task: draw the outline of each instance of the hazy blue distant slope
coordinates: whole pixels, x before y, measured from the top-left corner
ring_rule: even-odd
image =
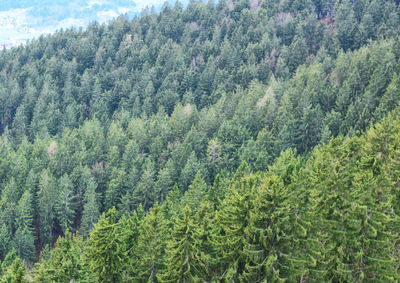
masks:
[[[86,26],[90,21],[106,22],[122,14],[125,14],[131,17],[140,13],[146,6],[159,9],[165,1],[163,0],[87,0],[83,1],[79,0],[0,0],[0,46],[4,45],[8,48],[26,42],[26,40],[36,37],[44,33],[52,33],[61,28],[77,27]]]

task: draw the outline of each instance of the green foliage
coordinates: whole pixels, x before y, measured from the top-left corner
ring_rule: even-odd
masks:
[[[166,262],[166,237],[168,237],[168,228],[167,223],[160,206],[156,203],[146,216],[140,223],[138,229],[138,234],[137,245],[134,250],[133,255],[129,261],[131,272],[131,277],[133,281],[142,282],[157,282],[157,277],[161,270],[163,269]]]
[[[326,282],[398,281],[399,260],[400,198],[399,193],[400,171],[398,103],[400,86],[399,1],[323,1],[265,1],[190,2],[184,10],[179,2],[172,6],[166,4],[159,14],[148,11],[131,20],[121,16],[104,26],[94,23],[83,30],[68,29],[0,53],[0,256],[3,274],[12,282],[23,279],[24,265],[40,260],[32,272],[38,282],[121,282],[253,281]],[[80,237],[66,231],[80,231]]]
[[[55,209],[59,223],[62,228],[64,233],[67,229],[71,229],[74,220],[75,212],[75,207],[73,191],[73,186],[71,181],[67,174],[60,178],[60,185],[57,201],[55,205]]]
[[[72,234],[67,230],[65,233],[65,237],[59,237],[51,254],[49,259],[40,263],[40,267],[37,266],[38,273],[35,280],[39,282],[70,282],[71,280],[78,281],[82,280],[84,277],[84,269],[81,256],[82,252],[82,244],[83,246],[82,238],[76,234]]]
[[[120,233],[119,227],[122,223],[117,221],[117,212],[114,207],[107,212],[101,215],[99,221],[95,225],[93,230],[90,234],[90,236],[86,242],[84,249],[83,264],[88,266],[90,272],[93,272],[98,282],[120,282],[123,278],[122,273],[127,256],[123,241],[124,239]]]
[[[283,271],[285,264],[283,255],[288,253],[290,249],[291,233],[290,229],[291,225],[290,220],[290,209],[288,201],[289,194],[282,181],[279,177],[271,176],[265,180],[258,190],[252,206],[255,208],[250,211],[248,228],[245,232],[246,243],[243,249],[246,259],[246,266],[241,280],[248,282],[265,281],[279,282],[284,281]]]
[[[245,239],[243,235],[248,225],[249,218],[249,214],[251,210],[253,191],[259,184],[260,180],[260,176],[253,176],[249,177],[243,177],[232,184],[229,192],[221,204],[221,209],[216,212],[216,218],[212,229],[211,240],[218,253],[218,263],[219,271],[225,280],[238,280],[239,275],[245,267],[244,256],[242,252],[245,244]]]
[[[0,282],[9,283],[13,282],[18,283],[24,283],[29,282],[25,277],[26,271],[24,262],[19,258],[17,256],[13,262],[5,271],[3,275],[0,279]]]
[[[52,175],[50,175],[48,170],[43,170],[40,175],[38,196],[38,204],[39,218],[41,235],[41,241],[42,245],[51,249],[52,241],[52,231],[54,223],[55,215],[54,207],[56,202],[55,183]]]
[[[198,282],[203,275],[202,270],[203,264],[199,258],[200,254],[199,253],[197,239],[197,230],[192,218],[190,216],[191,212],[188,206],[185,206],[183,210],[183,218],[178,218],[176,221],[172,230],[171,238],[167,243],[167,247],[166,251],[167,255],[166,266],[165,270],[158,277],[161,282]]]
[[[96,185],[94,179],[89,179],[87,187],[85,193],[85,201],[83,213],[81,221],[81,232],[84,237],[87,237],[95,223],[97,223],[100,216],[99,206],[98,201],[98,197],[96,191]]]

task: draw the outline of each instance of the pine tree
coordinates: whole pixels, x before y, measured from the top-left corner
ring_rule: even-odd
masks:
[[[172,224],[176,217],[182,213],[181,208],[181,199],[182,195],[180,190],[179,189],[177,184],[175,184],[172,189],[168,194],[165,201],[162,206],[164,210],[164,214],[170,228],[172,228]]]
[[[67,283],[71,281],[71,280],[76,281],[83,279],[84,275],[84,270],[81,257],[82,251],[82,246],[83,244],[82,239],[78,234],[73,235],[67,229],[65,232],[65,237],[59,237],[56,243],[54,248],[51,253],[49,260],[42,263],[45,271],[41,276],[52,282],[63,282]]]
[[[170,192],[174,185],[174,178],[175,178],[174,174],[175,170],[172,162],[169,160],[164,168],[162,168],[159,172],[156,184],[156,191],[158,192],[159,196],[158,198],[160,202],[163,202],[168,194],[169,190]]]
[[[165,256],[166,250],[166,243],[169,236],[166,219],[165,219],[160,206],[156,203],[146,216],[140,223],[139,228],[139,236],[137,240],[137,246],[134,252],[134,254],[130,261],[131,277],[134,282],[157,282],[157,277],[160,271],[163,269],[166,262]]]
[[[199,162],[194,151],[190,154],[190,155],[185,165],[182,170],[181,175],[180,182],[180,186],[185,192],[189,186],[194,179],[197,173],[199,172],[200,168]]]
[[[68,175],[64,175],[60,178],[59,183],[57,201],[55,205],[55,213],[56,211],[58,221],[64,233],[67,229],[71,229],[74,220],[75,214],[75,197],[73,194],[73,186],[71,181]]]
[[[5,225],[1,225],[0,230],[0,259],[4,259],[10,249],[11,236],[6,226]]]
[[[15,249],[11,249],[6,255],[4,259],[1,264],[1,269],[4,274],[4,271],[8,269],[12,264],[17,257],[18,257]]]
[[[211,282],[218,279],[218,251],[213,246],[213,244],[210,240],[212,232],[212,227],[215,220],[215,214],[214,205],[207,200],[204,200],[197,209],[194,217],[194,221],[196,228],[196,245],[197,251],[195,255],[199,276],[203,281]]]
[[[18,203],[18,205],[16,211],[16,226],[20,228],[24,228],[33,229],[33,200],[32,195],[29,191],[25,191]]]
[[[133,192],[134,200],[136,205],[142,204],[144,209],[146,210],[150,208],[153,203],[155,198],[156,198],[155,193],[155,187],[154,180],[155,178],[154,165],[149,159],[149,162],[147,162],[146,167],[137,186],[135,191]]]
[[[85,202],[82,217],[80,231],[84,238],[88,236],[94,225],[98,220],[100,216],[98,197],[96,191],[97,186],[94,179],[90,177],[85,193]]]
[[[209,190],[206,196],[206,199],[213,205],[215,209],[218,208],[225,196],[228,185],[230,180],[221,176],[219,173],[215,178],[212,186],[210,186]]]
[[[34,260],[35,254],[35,250],[33,228],[33,209],[32,196],[29,191],[25,191],[20,199],[16,208],[16,225],[17,229],[15,233],[13,241],[13,245],[16,250],[19,257],[29,263]]]
[[[199,172],[195,175],[194,179],[182,198],[181,203],[183,207],[187,205],[188,206],[193,210],[197,209],[204,198],[207,192],[207,185],[204,180],[200,172]]]
[[[118,222],[119,225],[116,228],[116,233],[121,240],[122,244],[121,249],[126,257],[126,260],[121,268],[122,270],[124,280],[128,280],[131,276],[132,266],[132,261],[136,257],[136,253],[138,244],[138,239],[140,235],[140,230],[139,226],[144,217],[144,212],[140,206],[139,209],[135,211],[130,215],[123,215]]]
[[[282,267],[285,263],[285,259],[281,256],[288,253],[290,247],[289,242],[292,236],[292,231],[288,229],[290,227],[289,208],[287,200],[289,195],[282,181],[279,177],[273,175],[264,179],[261,185],[258,189],[252,205],[254,208],[250,211],[249,218],[249,225],[243,236],[246,240],[244,251],[246,266],[241,279],[245,282],[282,282],[286,279],[282,275]]]
[[[26,271],[24,262],[19,258],[17,257],[9,267],[5,271],[3,275],[0,279],[0,283],[8,283],[12,282],[19,283],[26,283],[28,282],[25,278]]]
[[[354,176],[354,180],[352,184],[352,195],[359,200],[352,211],[357,222],[359,244],[352,246],[361,247],[352,252],[357,255],[354,260],[355,264],[352,270],[357,270],[356,278],[378,278],[384,281],[394,281],[399,280],[398,269],[400,265],[397,254],[396,245],[398,241],[398,230],[400,222],[400,218],[396,206],[397,202],[396,195],[392,190],[393,185],[392,180],[396,178],[396,170],[392,169],[394,158],[397,154],[396,148],[400,145],[398,137],[400,133],[398,128],[399,120],[389,116],[367,132],[364,136],[361,161]]]
[[[25,112],[25,108],[24,104],[22,104],[17,108],[13,123],[12,131],[13,133],[13,138],[16,144],[19,144],[27,133],[28,124],[27,117]]]
[[[111,208],[114,206],[118,206],[121,201],[122,195],[123,192],[126,191],[125,185],[126,183],[126,174],[124,170],[122,169],[114,169],[111,174],[111,179],[108,185],[107,192],[106,190],[105,197],[105,208],[106,210]]]
[[[55,217],[55,213],[54,208],[56,201],[55,187],[54,180],[52,176],[46,168],[40,175],[38,197],[38,208],[39,214],[40,232],[40,236],[41,242],[43,246],[48,246],[51,250],[52,235],[52,231]]]
[[[0,211],[0,221],[1,225],[7,227],[8,231],[10,235],[14,234],[16,229],[15,225],[16,215],[16,204],[18,201],[18,190],[17,185],[14,178],[12,177],[9,182],[8,181],[3,190],[1,195],[0,206],[1,210]]]
[[[117,221],[117,212],[114,207],[107,212],[102,214],[97,224],[94,225],[94,228],[84,246],[84,253],[83,257],[84,263],[88,265],[89,270],[95,274],[97,282],[111,282],[115,283],[120,282],[123,280],[121,272],[127,259],[122,237],[118,233],[117,225],[121,225]]]
[[[216,218],[212,229],[212,233],[210,237],[214,249],[216,250],[219,264],[219,275],[221,280],[239,280],[239,276],[243,271],[245,267],[243,252],[245,242],[244,233],[248,226],[249,217],[249,213],[252,209],[251,204],[251,200],[253,197],[253,192],[260,182],[260,176],[249,176],[240,178],[232,184],[229,192],[221,204],[221,209],[216,212]]]
[[[162,282],[199,282],[202,276],[201,268],[201,264],[198,259],[199,250],[198,249],[198,237],[195,224],[191,215],[190,207],[186,206],[183,210],[183,217],[177,219],[172,231],[171,238],[167,244],[167,257],[165,269],[160,273],[158,275],[158,279]]]
[[[27,227],[22,227],[18,228],[14,236],[13,245],[15,248],[19,257],[24,260],[28,262],[32,262],[35,258],[35,255],[36,251],[34,243],[35,239],[32,229]]]

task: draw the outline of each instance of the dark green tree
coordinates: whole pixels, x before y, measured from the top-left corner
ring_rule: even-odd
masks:
[[[96,192],[97,185],[93,179],[89,179],[85,194],[85,202],[81,222],[80,231],[84,238],[88,236],[94,225],[98,220],[100,216],[99,203],[98,196]]]
[[[68,175],[65,175],[60,178],[58,188],[58,194],[57,201],[55,205],[55,211],[57,215],[57,219],[64,233],[67,229],[71,229],[74,221],[75,215],[75,198],[73,189],[73,185]]]

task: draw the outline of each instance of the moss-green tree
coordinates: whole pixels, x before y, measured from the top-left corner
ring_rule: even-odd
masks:
[[[102,214],[98,222],[94,227],[87,241],[85,242],[83,260],[88,267],[90,272],[94,272],[97,282],[110,282],[115,283],[120,282],[125,279],[122,276],[122,270],[127,259],[126,256],[126,252],[124,248],[123,238],[118,233],[118,225],[117,212],[114,207],[107,212]]]
[[[202,272],[202,264],[199,257],[198,240],[199,240],[196,227],[189,207],[185,206],[183,210],[183,216],[178,218],[175,223],[172,231],[170,240],[167,243],[167,249],[166,251],[167,255],[165,269],[158,275],[158,279],[162,282],[196,282],[204,278]]]

